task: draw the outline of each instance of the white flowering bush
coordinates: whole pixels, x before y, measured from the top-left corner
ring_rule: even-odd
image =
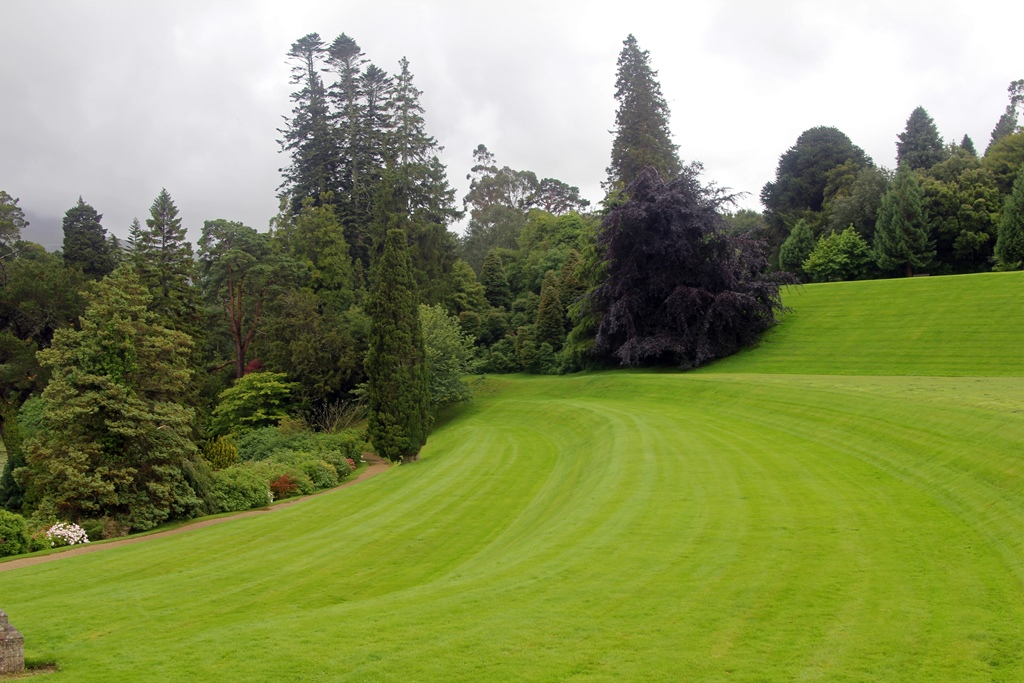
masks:
[[[69,546],[89,542],[86,531],[76,524],[59,522],[51,526],[46,532],[46,538],[50,543],[50,547],[58,547]]]

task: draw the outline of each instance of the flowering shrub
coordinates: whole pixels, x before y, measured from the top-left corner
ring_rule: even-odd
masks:
[[[59,522],[51,526],[46,532],[46,537],[50,543],[50,547],[58,547],[69,546],[89,542],[86,531],[76,524]]]
[[[299,487],[295,480],[287,474],[284,474],[270,482],[269,486],[271,491],[276,499],[280,499],[288,497],[295,494]]]

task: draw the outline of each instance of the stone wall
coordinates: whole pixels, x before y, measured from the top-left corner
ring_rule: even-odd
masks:
[[[9,622],[6,614],[0,609],[0,674],[18,673],[24,670],[24,638]]]

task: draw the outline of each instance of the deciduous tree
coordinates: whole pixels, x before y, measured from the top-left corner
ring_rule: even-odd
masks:
[[[1011,195],[1006,198],[999,225],[995,253],[997,261],[997,268],[1001,270],[1013,270],[1020,269],[1024,259],[1024,165],[1018,173]]]

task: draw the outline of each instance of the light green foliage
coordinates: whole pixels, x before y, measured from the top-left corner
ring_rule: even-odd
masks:
[[[21,515],[6,510],[0,509],[0,558],[29,552],[30,548],[30,541],[26,521]]]
[[[781,246],[779,256],[779,264],[781,269],[800,276],[805,275],[803,264],[815,247],[815,242],[810,227],[804,219],[799,219],[791,230],[789,236]]]
[[[290,397],[297,387],[296,383],[286,382],[287,376],[283,373],[261,372],[252,372],[237,380],[233,386],[221,392],[211,417],[210,428],[215,434],[239,433],[260,427],[273,426],[286,416]]]
[[[240,511],[255,508],[264,507],[270,503],[269,488],[268,483],[261,473],[250,467],[242,466],[233,466],[214,473],[214,498],[219,511],[224,512]]]
[[[158,325],[156,316],[147,308],[151,298],[132,270],[124,266],[92,288],[79,329],[63,328],[55,332],[51,348],[39,352],[40,363],[52,371],[52,379],[43,393],[43,423],[41,432],[25,444],[28,467],[14,472],[15,478],[39,499],[38,517],[51,515],[67,521],[106,515],[136,530],[147,530],[174,516],[187,518],[201,505],[182,475],[183,462],[196,452],[190,431],[194,412],[181,404],[193,374],[187,363],[192,346],[188,335]]]
[[[368,379],[369,434],[377,453],[390,460],[416,460],[422,445],[426,442],[431,420],[429,384],[424,345],[405,234],[400,228],[387,231],[383,252],[375,265],[372,296],[368,311],[371,317],[371,330],[365,368]]]
[[[228,436],[217,436],[219,437],[209,439],[203,449],[203,456],[214,470],[221,470],[236,464],[238,460],[238,451]]]
[[[431,403],[435,411],[445,406],[469,400],[472,395],[464,376],[470,372],[473,355],[473,338],[463,332],[457,318],[448,316],[440,305],[428,306],[421,304],[418,309],[426,354],[425,358],[428,377]]]
[[[872,261],[872,254],[869,246],[853,227],[849,227],[841,233],[832,233],[822,236],[801,266],[806,275],[814,282],[830,282],[863,278],[867,273]]]
[[[997,261],[997,268],[1001,270],[1018,270],[1024,262],[1024,163],[1020,168],[1010,196],[1006,198],[998,228],[998,237],[995,248],[995,254]]]
[[[930,241],[921,188],[916,175],[909,167],[904,166],[899,169],[889,190],[883,198],[879,212],[873,244],[874,255],[879,267],[887,271],[903,270],[907,278],[913,274],[913,269],[927,266],[934,255],[934,243]]]

